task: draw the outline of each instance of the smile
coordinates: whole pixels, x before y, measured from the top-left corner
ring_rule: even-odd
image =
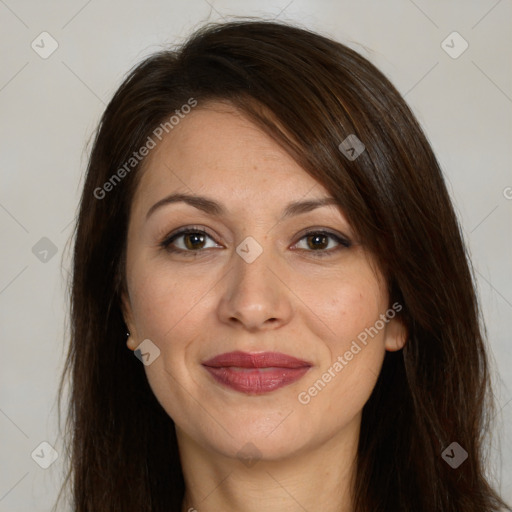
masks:
[[[276,390],[292,383],[303,377],[311,367],[311,363],[283,354],[270,352],[258,353],[247,353],[238,351],[219,355],[203,363],[203,366],[218,383],[240,392],[248,394],[262,394]]]

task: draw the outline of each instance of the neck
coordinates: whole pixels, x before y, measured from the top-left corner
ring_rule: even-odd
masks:
[[[360,422],[360,415],[343,430],[319,445],[305,447],[284,458],[272,459],[264,456],[260,459],[249,462],[219,454],[196,443],[176,426],[186,490],[181,512],[238,512],[242,510],[246,512],[303,512],[307,510],[321,510],[325,512],[352,512],[352,495]]]

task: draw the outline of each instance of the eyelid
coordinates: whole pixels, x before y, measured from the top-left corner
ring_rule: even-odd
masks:
[[[348,247],[352,245],[353,243],[350,238],[343,234],[339,232],[323,227],[311,227],[307,228],[297,235],[297,241],[294,245],[305,237],[310,235],[317,234],[321,234],[329,236],[335,239],[340,243]]]
[[[191,232],[204,234],[214,240],[217,245],[218,243],[215,239],[215,235],[210,233],[202,226],[194,225],[189,226],[185,226],[176,230],[165,236],[159,245],[165,248],[177,238],[181,235],[183,235]],[[199,252],[197,251],[186,251],[189,252]]]

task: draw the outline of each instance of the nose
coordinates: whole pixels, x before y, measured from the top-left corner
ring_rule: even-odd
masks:
[[[250,264],[234,251],[230,270],[223,281],[223,288],[218,307],[218,314],[221,322],[234,326],[242,327],[251,332],[280,328],[289,322],[293,314],[292,294],[286,282],[286,274],[280,266],[279,258],[268,248],[264,248],[263,252]]]

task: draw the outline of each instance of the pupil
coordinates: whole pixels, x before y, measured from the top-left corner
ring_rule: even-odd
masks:
[[[185,245],[186,245],[188,249],[193,249],[199,247],[200,247],[200,245],[204,243],[204,235],[203,235],[199,233],[191,233],[193,234],[188,234],[185,238]],[[196,243],[199,242],[199,245]]]
[[[324,248],[324,247],[327,243],[327,238],[325,235],[319,234],[321,235],[311,235],[309,238],[310,241],[314,241],[313,244],[317,244],[319,240],[322,247],[320,247],[320,248]],[[312,249],[313,248],[319,248],[318,246],[319,245],[313,245]]]

